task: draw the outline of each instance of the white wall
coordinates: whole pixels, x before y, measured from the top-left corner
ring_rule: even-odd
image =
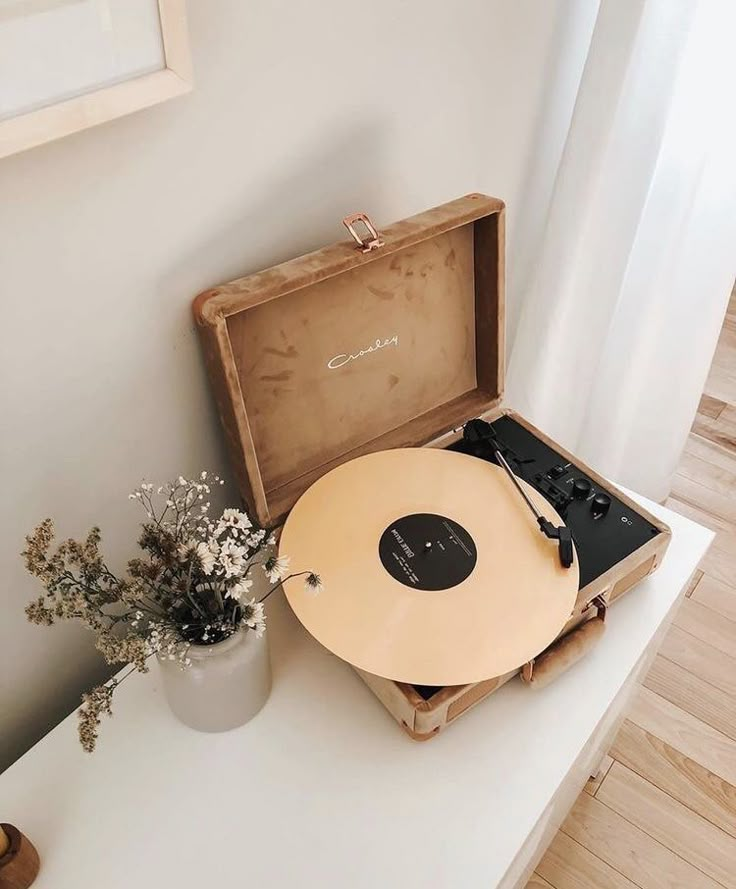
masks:
[[[542,221],[597,3],[593,0],[423,0],[321,1],[271,0],[210,0],[189,5],[196,83],[193,94],[0,162],[0,252],[2,408],[2,584],[0,588],[0,769],[74,707],[80,691],[103,673],[87,633],[71,627],[40,628],[26,623],[22,608],[36,590],[18,558],[25,533],[47,513],[55,517],[61,535],[81,535],[92,523],[99,523],[115,568],[130,554],[137,514],[125,495],[144,476],[154,481],[226,464],[190,314],[190,301],[200,290],[343,237],[339,219],[349,211],[364,209],[382,224],[476,189],[508,201],[510,277],[521,270]]]

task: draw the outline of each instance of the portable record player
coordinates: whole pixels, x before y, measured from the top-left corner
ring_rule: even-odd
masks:
[[[242,497],[265,527],[286,521],[282,544],[295,563],[321,572],[326,588],[315,604],[300,587],[286,585],[287,597],[300,620],[317,639],[350,663],[401,725],[416,740],[430,737],[519,672],[529,685],[542,685],[576,660],[601,636],[608,605],[657,567],[669,543],[670,529],[518,415],[501,405],[504,377],[504,204],[498,199],[474,193],[378,231],[363,213],[344,219],[354,242],[342,242],[200,294],[193,307]],[[435,456],[417,454],[417,447],[435,448]]]

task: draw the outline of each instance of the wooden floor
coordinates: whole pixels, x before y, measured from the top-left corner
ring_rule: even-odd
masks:
[[[667,505],[716,531],[715,542],[702,562],[651,671],[633,705],[597,780],[589,782],[537,869],[527,889],[701,889],[736,888],[736,289],[731,302],[704,394]]]

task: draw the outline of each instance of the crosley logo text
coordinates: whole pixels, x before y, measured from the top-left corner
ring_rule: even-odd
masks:
[[[327,362],[327,367],[332,370],[342,367],[352,361],[380,350],[386,347],[399,345],[399,339],[398,335],[394,335],[383,340],[376,338],[375,343],[360,351],[354,354],[343,353],[336,355]]]

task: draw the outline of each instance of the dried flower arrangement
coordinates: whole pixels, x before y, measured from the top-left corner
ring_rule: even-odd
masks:
[[[46,592],[26,607],[27,618],[38,625],[52,625],[56,620],[77,619],[97,634],[96,646],[109,664],[130,664],[130,671],[84,694],[79,712],[79,738],[85,751],[94,751],[102,714],[110,715],[113,692],[132,671],[147,672],[151,655],[177,660],[184,670],[190,663],[188,652],[190,645],[213,645],[242,630],[261,636],[265,629],[264,600],[289,577],[304,576],[307,590],[317,593],[322,589],[319,576],[310,570],[288,575],[289,558],[275,555],[273,533],[257,526],[246,512],[227,508],[217,520],[209,518],[211,484],[224,484],[222,480],[203,471],[197,481],[180,477],[174,482],[157,488],[145,483],[129,496],[142,505],[147,515],[138,543],[145,556],[129,560],[126,576],[118,577],[109,570],[100,553],[100,529],[92,528],[84,541],[66,540],[51,551],[55,531],[51,519],[46,519],[26,539],[27,546],[23,553],[27,570],[42,582]],[[260,568],[272,586],[259,600],[248,598],[255,568]]]

